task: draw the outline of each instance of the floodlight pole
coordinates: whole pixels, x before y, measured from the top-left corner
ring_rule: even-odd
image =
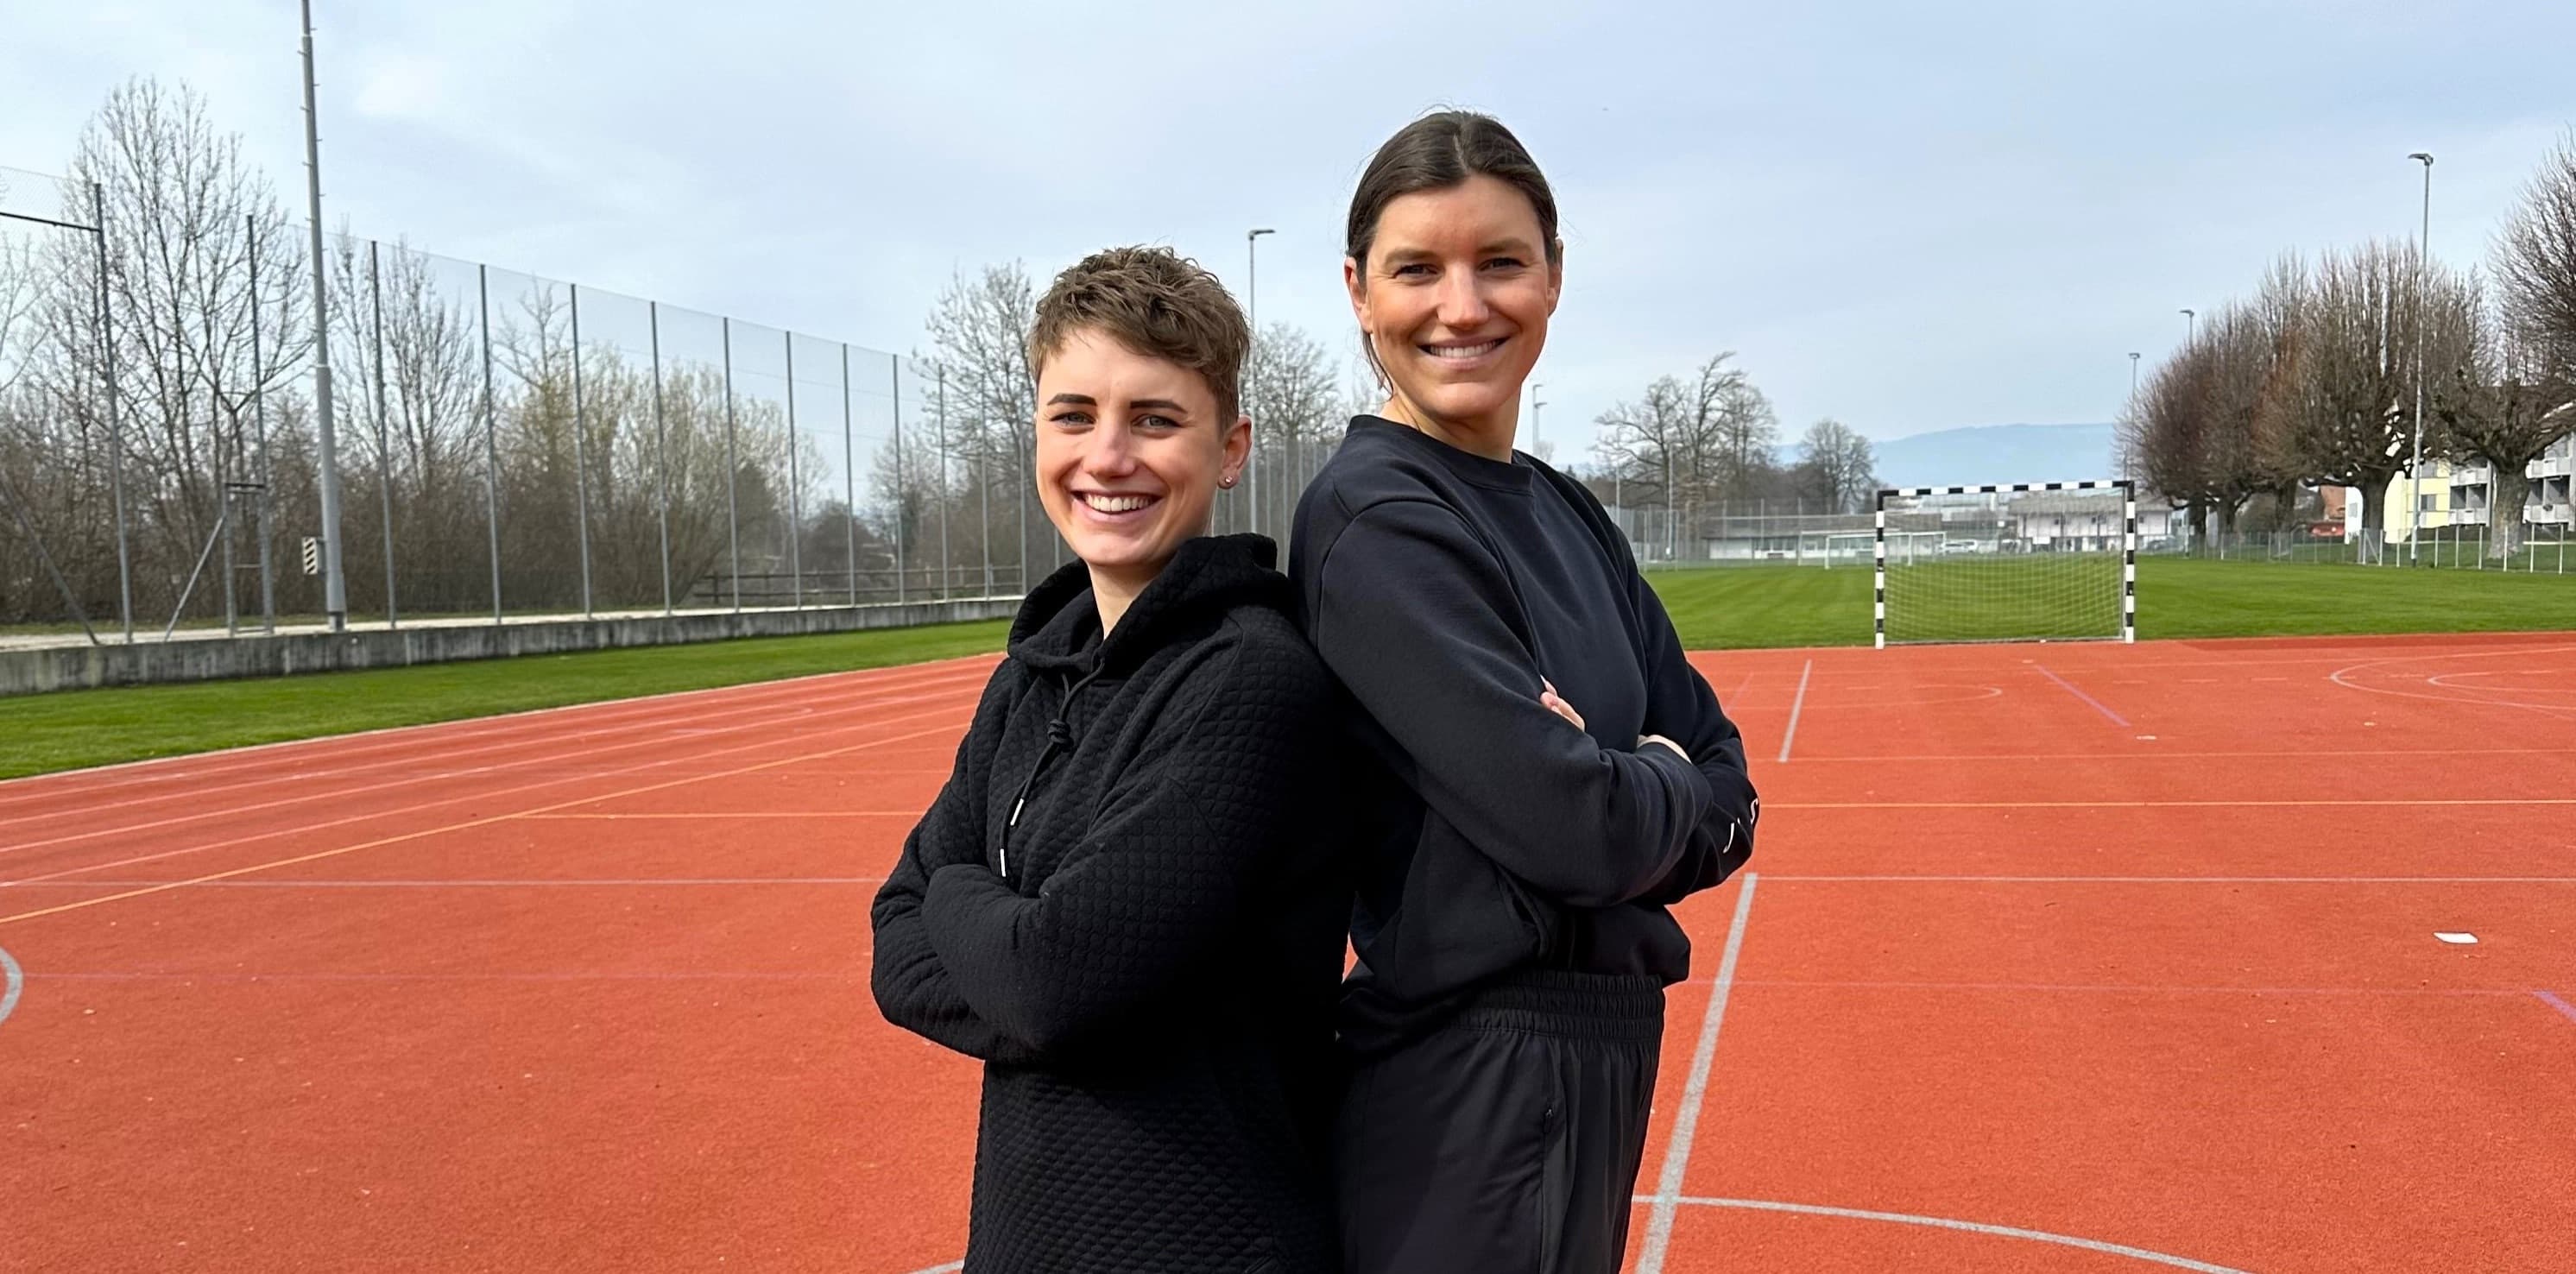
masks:
[[[315,374],[326,613],[332,632],[345,631],[347,606],[342,561],[340,493],[328,335],[329,327],[318,159],[318,135],[311,0],[302,0],[302,54],[308,172],[308,209],[310,225]]]
[[[2431,153],[2418,151],[2408,156],[2423,165],[2422,219],[2418,247],[2416,294],[2415,398],[2412,451],[2408,473],[2409,547],[2408,558],[2410,565],[2418,560],[2420,533],[2420,472],[2422,456],[2424,380],[2424,337],[2427,317],[2426,290],[2429,284],[2429,205],[2430,173],[2435,158]]]

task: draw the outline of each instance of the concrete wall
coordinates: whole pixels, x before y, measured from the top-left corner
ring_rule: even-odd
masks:
[[[829,633],[1010,617],[1017,611],[1018,599],[994,598],[844,608],[517,622],[504,625],[426,626],[400,629],[83,646],[64,646],[0,651],[0,696],[111,686],[273,676],[758,637]]]

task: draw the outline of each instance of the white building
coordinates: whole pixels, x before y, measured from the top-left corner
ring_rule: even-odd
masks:
[[[2026,493],[2009,496],[2002,511],[2001,539],[2035,551],[2119,551],[2125,527],[2122,504],[2116,492],[2075,491]],[[2137,510],[2137,532],[2140,549],[2158,548],[2171,535],[2179,514],[2162,501],[2140,499]]]
[[[2576,492],[2571,492],[2571,482],[2576,482],[2576,432],[2559,438],[2542,455],[2525,466],[2522,482],[2498,482],[2491,466],[2480,462],[2454,468],[2449,479],[2448,522],[2456,526],[2482,526],[2488,524],[2492,507],[2499,499],[2520,499],[2525,526],[2576,526]]]

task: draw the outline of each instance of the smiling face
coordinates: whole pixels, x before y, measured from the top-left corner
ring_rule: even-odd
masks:
[[[1562,284],[1562,264],[1553,261],[1536,212],[1527,196],[1502,180],[1476,173],[1457,185],[1403,194],[1384,205],[1365,261],[1345,259],[1346,283],[1355,313],[1394,389],[1392,405],[1419,426],[1467,450],[1507,457],[1515,428],[1520,391],[1541,351]]]
[[[1135,352],[1099,329],[1083,328],[1069,333],[1039,366],[1035,470],[1042,503],[1060,535],[1088,566],[1105,603],[1113,591],[1130,598],[1162,570],[1184,541],[1207,532],[1215,492],[1239,475],[1251,444],[1249,420],[1223,417],[1207,378],[1177,363]]]

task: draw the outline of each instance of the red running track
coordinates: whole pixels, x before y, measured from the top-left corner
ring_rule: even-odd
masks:
[[[1681,909],[1700,944],[1695,980],[1675,989],[1630,1261],[1633,1270],[2574,1270],[2576,1253],[2576,633],[2503,637],[1748,652],[1695,657],[1745,728],[1766,802],[1765,837],[1752,874]],[[0,783],[0,948],[22,972],[0,1022],[0,1269],[806,1269],[908,1274],[950,1266],[962,1251],[975,1067],[883,1024],[866,995],[866,899],[946,769],[990,659],[821,677]]]

